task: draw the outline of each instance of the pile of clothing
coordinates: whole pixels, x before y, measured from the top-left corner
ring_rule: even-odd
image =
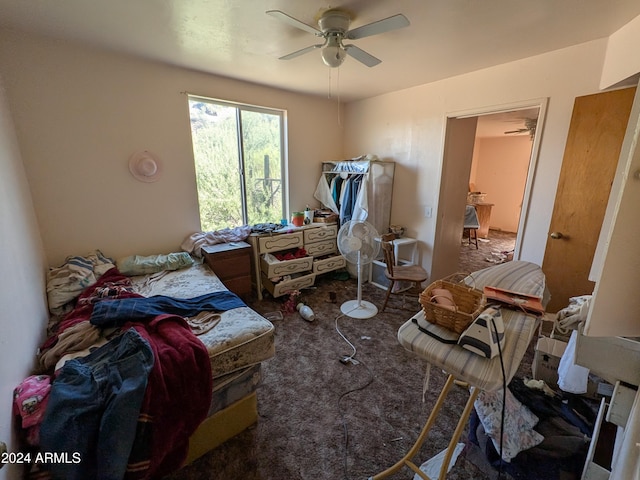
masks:
[[[280,252],[274,252],[272,255],[279,261],[283,261],[292,260],[300,258],[303,258],[307,256],[307,251],[303,248],[298,248],[292,251]]]
[[[530,381],[514,376],[507,390],[518,403],[523,405],[537,421],[531,432],[539,439],[534,446],[523,450],[507,460],[499,454],[499,442],[494,442],[486,432],[476,411],[472,412],[469,423],[469,441],[480,447],[489,463],[495,468],[504,471],[516,480],[535,480],[543,478],[547,480],[557,480],[569,478],[580,478],[589,446],[597,413],[598,403],[581,396],[565,393],[558,393],[549,389],[539,388],[532,388]],[[496,392],[501,396],[503,392]]]
[[[130,280],[113,267],[79,295],[74,309],[62,318],[40,349],[41,374],[28,377],[14,391],[14,411],[23,430],[25,441],[35,452],[46,452],[60,456],[75,454],[68,462],[34,464],[31,468],[30,478],[62,478],[66,479],[107,478],[142,479],[159,477],[179,468],[186,457],[190,435],[207,416],[212,394],[211,365],[206,347],[192,331],[182,311],[170,313],[166,306],[153,304],[158,297],[145,298],[129,290]]]

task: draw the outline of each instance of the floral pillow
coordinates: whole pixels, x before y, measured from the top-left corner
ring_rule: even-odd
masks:
[[[543,441],[544,437],[532,428],[538,423],[538,417],[514,397],[508,388],[506,394],[506,403],[504,425],[504,435],[502,443],[502,460],[509,462],[520,452],[538,445]],[[500,433],[503,397],[502,389],[492,392],[481,391],[474,403],[477,413],[487,435],[491,438],[496,451],[500,453]]]

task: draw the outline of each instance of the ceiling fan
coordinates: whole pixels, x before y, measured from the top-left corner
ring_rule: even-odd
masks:
[[[381,60],[352,44],[344,44],[342,40],[355,40],[409,26],[409,20],[403,15],[399,14],[349,30],[351,16],[345,11],[334,9],[324,11],[318,21],[319,29],[309,25],[279,10],[270,10],[266,13],[292,26],[313,34],[324,39],[323,43],[310,46],[281,57],[280,60],[289,60],[317,49],[322,49],[322,59],[326,65],[333,68],[338,67],[343,63],[347,54],[369,67],[379,64]]]
[[[537,125],[537,118],[524,118],[525,128],[519,128],[515,130],[505,131],[504,134],[519,134],[528,132],[531,138],[534,137]]]

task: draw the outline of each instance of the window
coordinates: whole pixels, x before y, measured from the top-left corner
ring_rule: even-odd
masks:
[[[285,195],[283,149],[284,127],[284,111],[237,104],[189,95],[189,105],[201,227],[201,231],[212,231],[249,224],[276,222],[285,217]]]

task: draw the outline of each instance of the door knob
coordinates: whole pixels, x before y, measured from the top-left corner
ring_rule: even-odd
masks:
[[[563,238],[563,234],[560,232],[552,232],[550,235],[551,238],[554,239],[559,239]]]

